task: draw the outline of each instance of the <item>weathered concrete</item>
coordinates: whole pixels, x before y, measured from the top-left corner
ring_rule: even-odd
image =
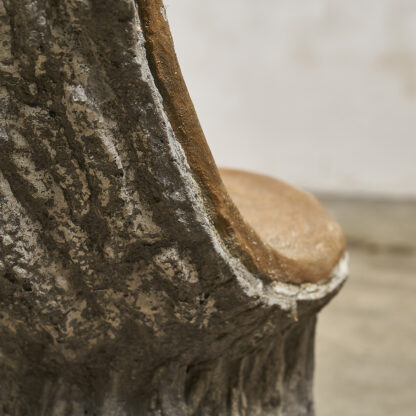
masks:
[[[347,267],[342,245],[329,246],[328,257],[332,260],[316,274],[295,273],[298,267],[264,242],[241,217],[221,181],[180,74],[162,4],[159,0],[0,0],[1,43],[0,57],[0,415],[118,415],[274,415],[313,415],[312,387],[314,339],[316,314],[338,291],[346,278]]]

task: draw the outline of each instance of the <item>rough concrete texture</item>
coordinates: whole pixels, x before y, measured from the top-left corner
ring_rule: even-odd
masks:
[[[340,222],[347,236],[351,258],[350,278],[340,294],[320,315],[317,336],[315,390],[317,415],[324,416],[414,416],[416,406],[416,240],[416,202],[385,201],[321,198],[326,206]]]
[[[288,284],[279,268],[275,277],[247,267],[239,253],[248,251],[245,245],[230,253],[233,239],[237,217],[220,216],[218,210],[225,204],[210,204],[210,175],[208,153],[187,129],[181,109],[194,110],[189,106],[178,107],[168,90],[175,77],[156,73],[171,68],[169,59],[159,68],[158,59],[164,59],[163,49],[172,47],[159,39],[153,23],[166,25],[164,10],[159,0],[0,0],[0,208],[0,416],[100,416],[260,415],[313,416],[312,386],[314,342],[316,314],[338,291],[346,278],[345,256],[324,283]],[[206,158],[204,181],[190,162]],[[245,234],[255,246],[255,238]]]

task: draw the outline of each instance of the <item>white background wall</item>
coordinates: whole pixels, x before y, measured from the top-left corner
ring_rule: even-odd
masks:
[[[219,165],[248,169],[276,176],[298,186],[315,190],[395,196],[416,196],[416,0],[165,0],[178,55],[186,81],[214,156]]]

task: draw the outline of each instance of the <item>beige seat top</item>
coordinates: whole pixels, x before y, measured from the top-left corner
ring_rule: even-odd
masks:
[[[220,169],[220,174],[229,194],[245,220],[257,233],[264,242],[281,255],[290,261],[296,263],[299,268],[305,272],[305,281],[314,281],[319,279],[323,270],[329,271],[334,264],[334,257],[343,252],[345,245],[342,232],[338,224],[331,218],[323,207],[312,195],[294,188],[281,181],[267,176],[236,170]]]

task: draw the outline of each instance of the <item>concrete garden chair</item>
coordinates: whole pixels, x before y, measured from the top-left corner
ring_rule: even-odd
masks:
[[[177,62],[163,4],[158,0],[32,0],[0,1],[0,415],[312,415],[313,353],[316,313],[334,296],[346,278],[345,243],[340,229],[313,197],[269,177],[231,170],[218,171],[204,137]]]

